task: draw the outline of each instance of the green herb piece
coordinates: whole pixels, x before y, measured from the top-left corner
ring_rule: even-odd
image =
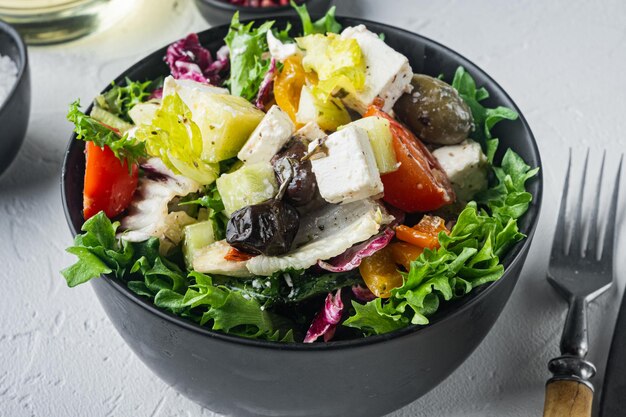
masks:
[[[140,82],[131,80],[126,77],[124,86],[116,85],[112,82],[112,88],[95,98],[95,100],[99,107],[119,117],[127,122],[132,123],[128,113],[135,105],[146,101],[154,90],[162,86],[162,78],[152,81]]]
[[[195,204],[208,209],[208,218],[212,223],[214,236],[215,240],[221,240],[225,238],[225,231],[229,218],[224,212],[224,205],[215,182],[207,187],[205,194],[193,200],[180,202],[179,205],[191,205]]]
[[[329,32],[338,33],[342,30],[342,26],[336,20],[335,15],[336,7],[332,6],[323,17],[312,23],[306,4],[299,6],[292,0],[291,1],[291,5],[297,12],[302,22],[303,30],[303,36],[319,33],[321,34],[325,34]]]
[[[108,146],[116,157],[122,161],[126,160],[130,170],[132,164],[139,159],[147,156],[145,144],[141,141],[135,138],[130,137],[126,134],[121,136],[116,132],[110,129],[91,117],[87,115],[80,110],[80,102],[77,100],[71,104],[67,116],[67,120],[73,123],[77,139],[91,142],[100,147]]]

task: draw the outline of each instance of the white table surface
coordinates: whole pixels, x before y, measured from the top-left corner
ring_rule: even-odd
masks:
[[[621,0],[599,1],[565,0],[508,2],[444,0],[338,0],[340,13],[360,16],[406,28],[448,45],[481,66],[508,91],[525,115],[536,136],[544,163],[545,195],[540,223],[521,280],[491,333],[463,365],[436,389],[392,416],[498,416],[527,417],[541,415],[547,361],[556,354],[566,307],[544,280],[563,177],[567,147],[611,150],[610,156],[626,149],[626,47],[626,3]],[[26,141],[17,159],[0,183],[0,416],[98,416],[215,416],[162,383],[137,359],[111,325],[89,285],[68,289],[58,271],[74,261],[63,249],[72,242],[62,211],[59,183],[62,157],[72,127],[64,120],[68,104],[79,96],[85,104],[109,81],[142,56],[182,36],[207,27],[189,0],[143,0],[144,10],[132,12],[112,30],[60,46],[30,49],[33,94],[32,115]],[[622,283],[590,306],[591,358],[599,367],[595,385],[600,386],[626,267],[624,257],[616,265]],[[626,240],[623,232],[619,246],[624,254]]]

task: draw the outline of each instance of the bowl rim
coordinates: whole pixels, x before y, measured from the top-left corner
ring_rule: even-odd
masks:
[[[229,3],[225,0],[194,0],[199,3],[222,10],[231,12],[242,11],[247,14],[264,15],[291,10],[291,5],[267,7],[256,7],[236,5]],[[313,0],[302,0],[299,5],[308,3]]]
[[[501,277],[496,281],[489,283],[470,299],[439,317],[434,318],[427,326],[412,325],[389,333],[353,339],[320,343],[307,343],[299,342],[287,343],[246,338],[212,330],[159,308],[148,300],[134,293],[122,282],[116,278],[108,275],[101,276],[102,281],[150,313],[174,325],[215,340],[251,347],[288,351],[325,351],[352,348],[362,348],[418,333],[429,333],[439,323],[447,322],[462,314],[489,294],[506,279],[512,279],[511,272],[518,263],[523,262],[524,254],[530,246],[539,221],[543,197],[543,186],[542,163],[537,143],[531,129],[519,108],[506,91],[487,73],[471,61],[447,46],[419,34],[391,25],[366,19],[347,16],[337,16],[338,19],[348,19],[365,25],[372,24],[406,34],[442,49],[454,56],[461,64],[466,63],[480,70],[484,77],[497,88],[510,103],[519,116],[519,121],[528,133],[530,151],[537,158],[538,175],[530,180],[535,182],[537,190],[533,198],[534,215],[526,232],[527,236],[524,240],[516,243],[506,255],[509,261]],[[61,190],[64,213],[70,230],[74,237],[79,232],[74,227],[69,209],[65,186],[67,160],[74,146],[82,146],[82,143],[76,143],[75,134],[72,134],[64,155],[61,177]],[[146,56],[122,72],[118,78],[140,66],[162,48]],[[224,29],[228,24],[208,28],[205,32]],[[276,15],[276,19],[283,18],[290,18]]]
[[[17,47],[20,59],[16,79],[4,102],[0,104],[0,116],[5,109],[9,108],[9,104],[12,100],[25,74],[28,63],[28,57],[26,44],[20,34],[13,26],[2,20],[0,20],[0,31],[8,34],[13,39],[14,43]]]

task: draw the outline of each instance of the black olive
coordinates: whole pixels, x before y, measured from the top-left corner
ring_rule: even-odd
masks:
[[[245,207],[234,212],[227,224],[226,231],[226,239],[229,244],[237,249],[248,253],[275,256],[287,253],[291,247],[299,226],[299,215],[296,209],[287,203],[279,200],[270,200],[262,203]]]
[[[321,199],[319,193],[315,176],[312,170],[312,163],[308,160],[301,160],[307,154],[307,146],[301,139],[293,138],[278,154],[273,157],[272,161],[278,182],[281,184],[288,181],[284,196],[284,200],[297,207],[304,206],[316,199]]]

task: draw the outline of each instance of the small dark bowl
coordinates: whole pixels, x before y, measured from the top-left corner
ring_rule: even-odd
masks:
[[[259,21],[266,18],[274,18],[280,16],[296,16],[296,12],[290,5],[273,7],[249,7],[234,5],[222,0],[195,0],[196,7],[204,18],[211,26],[215,26],[230,23],[234,13],[238,11],[240,20],[255,20]],[[308,0],[303,3],[305,3],[311,16],[318,16],[323,14],[329,9],[334,0]]]
[[[259,416],[318,417],[331,416],[356,417],[381,416],[412,402],[433,388],[454,371],[473,351],[489,331],[504,307],[518,279],[537,224],[542,192],[542,179],[540,174],[528,184],[535,201],[520,222],[520,229],[529,236],[513,247],[503,260],[506,269],[501,279],[479,289],[455,303],[447,303],[425,328],[412,327],[384,335],[360,339],[316,344],[284,344],[240,338],[212,331],[158,309],[153,304],[131,292],[122,282],[107,276],[92,281],[97,296],[117,330],[140,359],[161,378],[181,393],[211,410],[233,416]],[[442,73],[450,80],[458,65],[463,65],[481,86],[485,86],[492,95],[487,101],[488,106],[504,105],[519,111],[513,101],[497,83],[470,61],[438,43],[407,31],[378,23],[342,17],[339,21],[345,26],[364,23],[375,33],[385,33],[387,42],[410,59],[414,71],[436,76]],[[84,143],[71,137],[64,162],[62,189],[66,216],[71,230],[76,235],[82,224],[82,195],[84,168]],[[533,135],[521,113],[519,121],[502,123],[494,130],[502,145],[496,159],[501,158],[505,149],[510,147],[536,168],[542,164]],[[144,81],[168,73],[162,59],[164,48],[147,57],[120,75],[116,82],[122,82],[125,77]],[[200,41],[214,52],[221,46],[228,27],[222,26],[199,33]],[[300,31],[296,19],[279,18],[277,23],[281,28],[289,21]]]
[[[13,27],[0,20],[0,55],[8,56],[15,62],[18,68],[17,80],[4,103],[0,105],[0,125],[2,129],[0,136],[0,176],[7,169],[17,154],[23,142],[28,123],[30,111],[30,77],[28,63],[28,58],[26,46],[21,37]]]

